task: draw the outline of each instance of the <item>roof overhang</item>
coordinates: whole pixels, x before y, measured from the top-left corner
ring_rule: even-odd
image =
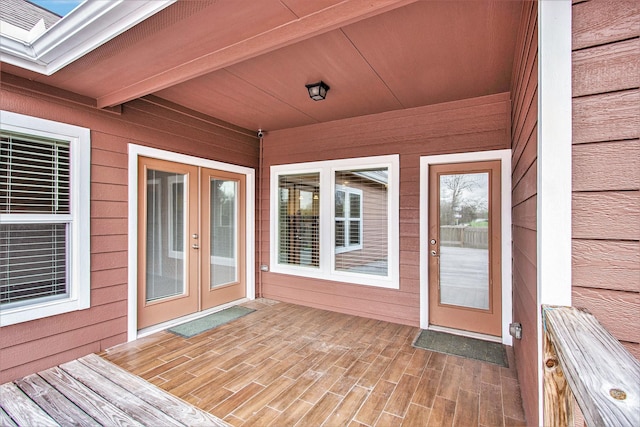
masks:
[[[132,1],[123,0],[97,1],[88,0],[79,6],[63,19],[45,31],[42,22],[30,31],[23,30],[5,22],[0,22],[0,61],[46,75],[50,75],[156,13],[178,0],[154,0]]]

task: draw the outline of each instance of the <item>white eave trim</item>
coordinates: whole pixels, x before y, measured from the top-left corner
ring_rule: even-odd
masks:
[[[38,35],[32,40],[21,39],[16,31],[11,31],[13,25],[3,22],[0,37],[0,61],[46,75],[50,75],[144,20],[177,1],[178,0],[149,0],[139,1],[117,0],[104,1],[88,0],[45,32]]]

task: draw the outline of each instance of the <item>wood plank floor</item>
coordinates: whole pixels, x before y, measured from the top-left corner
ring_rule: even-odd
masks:
[[[212,426],[227,427],[227,423],[185,402],[94,354],[82,358],[0,386],[0,426],[121,426]]]
[[[243,305],[257,311],[230,323],[188,339],[183,338],[166,331],[110,349],[101,355],[108,360],[235,426],[405,426],[432,425],[480,426],[525,425],[519,386],[514,368],[513,355],[509,355],[511,369],[415,348],[411,345],[420,330],[416,328],[267,300],[256,300]]]

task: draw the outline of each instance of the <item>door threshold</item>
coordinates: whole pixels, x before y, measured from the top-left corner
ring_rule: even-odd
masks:
[[[439,332],[449,333],[449,334],[462,336],[491,342],[502,343],[502,338],[500,337],[484,334],[463,330],[434,325],[429,325],[427,329]]]
[[[190,321],[198,319],[234,306],[250,301],[250,298],[243,298],[202,311],[177,318],[162,323],[138,330],[137,332],[136,339],[142,338],[153,334],[179,325]]]

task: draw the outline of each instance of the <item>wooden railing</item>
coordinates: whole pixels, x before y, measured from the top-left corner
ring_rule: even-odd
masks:
[[[587,426],[626,426],[635,427],[640,426],[640,363],[588,312],[571,307],[544,306],[542,308],[544,332],[544,426],[574,426],[573,409],[574,397],[584,417]]]

